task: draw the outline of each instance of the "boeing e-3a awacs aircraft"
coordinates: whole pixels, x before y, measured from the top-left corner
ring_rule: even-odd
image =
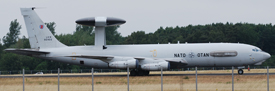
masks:
[[[89,46],[67,46],[58,41],[49,30],[44,23],[34,11],[35,8],[21,8],[21,12],[24,18],[29,38],[31,49],[6,49],[6,51],[18,54],[30,56],[55,61],[72,64],[87,66],[95,68],[118,69],[126,69],[128,66],[131,70],[130,75],[149,75],[149,71],[157,71],[162,69],[165,70],[187,67],[192,67],[196,66],[201,67],[215,67],[219,66],[223,67],[230,66],[236,66],[234,67],[258,64],[260,64],[270,57],[270,54],[263,51],[258,47],[246,44],[232,43],[205,43],[163,44],[122,45],[106,45],[105,40],[105,27],[110,26],[119,25],[125,23],[126,21],[117,18],[105,17],[92,17],[80,19],[75,22],[79,24],[91,26],[95,26],[95,45]],[[238,73],[242,75],[243,70],[239,68]]]

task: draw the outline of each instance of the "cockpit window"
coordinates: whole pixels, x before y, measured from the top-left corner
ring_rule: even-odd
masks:
[[[263,51],[261,49],[256,48],[254,49],[251,50],[255,52]]]

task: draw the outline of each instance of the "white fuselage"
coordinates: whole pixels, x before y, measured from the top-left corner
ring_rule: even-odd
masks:
[[[135,45],[106,45],[107,49],[102,49],[98,47],[92,46],[74,46],[68,47],[54,48],[40,49],[40,51],[47,51],[51,53],[44,56],[39,56],[46,59],[58,61],[71,64],[75,64],[80,65],[80,61],[85,61],[83,65],[98,68],[108,68],[108,63],[105,62],[99,59],[78,58],[76,57],[65,57],[63,56],[80,55],[100,55],[113,56],[122,57],[121,61],[123,61],[123,57],[127,58],[132,57],[141,57],[157,59],[171,58],[178,59],[183,59],[189,63],[184,67],[197,66],[240,66],[251,65],[262,61],[266,59],[264,55],[270,55],[262,51],[253,51],[253,49],[261,50],[254,46],[245,44],[233,43],[189,43],[184,44],[157,44]],[[238,55],[227,57],[214,57],[209,54],[215,51],[236,51]],[[149,60],[140,64],[152,63]]]

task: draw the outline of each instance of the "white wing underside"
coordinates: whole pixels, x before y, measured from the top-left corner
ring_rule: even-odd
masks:
[[[75,55],[71,56],[65,56],[68,57],[73,57],[82,58],[97,59],[102,59],[100,60],[105,59],[112,59],[116,56],[102,55]],[[148,59],[162,60],[172,63],[179,63],[183,65],[187,65],[189,63],[187,61],[181,58],[173,58],[175,59],[171,58],[166,59],[164,58],[150,58]],[[141,57],[133,57],[133,58],[138,60],[141,61],[149,58]],[[109,61],[104,61],[107,62]]]

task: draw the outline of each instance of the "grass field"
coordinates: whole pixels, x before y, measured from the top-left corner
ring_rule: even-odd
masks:
[[[198,74],[208,74],[223,73],[232,73],[232,70],[231,69],[225,70],[199,70],[198,68]],[[193,74],[196,72],[193,70],[191,71],[164,71],[163,74]],[[104,73],[94,73],[94,75],[125,75],[128,73],[126,72],[104,72],[106,73],[102,72]],[[244,73],[265,73],[268,71],[265,69],[251,69],[249,72],[247,69],[243,69],[244,71]],[[63,74],[59,74],[62,75],[91,75],[91,73],[61,73]],[[151,71],[150,74],[160,74],[160,71]],[[269,69],[270,74],[271,73],[275,73],[275,69]],[[34,76],[34,74],[25,74],[25,76]],[[15,75],[11,75],[14,76],[22,76],[22,74],[13,74]],[[46,75],[58,75],[56,74],[43,74]],[[0,75],[0,77],[3,76],[11,76],[9,75]],[[237,73],[237,69],[236,70],[235,68],[234,73]]]
[[[267,87],[267,75],[254,75],[250,76],[240,75],[234,75],[234,85],[235,91],[266,91]],[[232,84],[232,80],[230,75],[226,75],[220,76],[198,76],[198,91],[231,91]],[[195,76],[164,76],[163,79],[164,87],[164,91],[195,91]],[[127,91],[127,77],[94,77],[94,91]],[[135,77],[130,77],[130,91],[160,91],[161,84],[161,80],[160,76],[137,76]],[[91,77],[60,77],[60,91],[91,91],[92,87],[92,81]],[[57,77],[34,77],[32,78],[25,78],[25,91],[57,91]],[[0,78],[0,91],[22,91],[22,78]],[[275,91],[275,75],[270,75],[269,83],[270,91]],[[194,71],[182,71],[180,72],[163,72],[166,73],[172,74],[187,73],[194,73]],[[219,71],[208,71],[205,73],[219,73]],[[266,72],[266,70],[253,70],[262,73]],[[231,69],[230,71],[224,70],[226,72],[231,73]],[[202,73],[205,71],[198,71],[198,73]],[[157,74],[159,72],[152,72],[153,74]],[[244,73],[248,73],[247,69]],[[273,69],[269,70],[272,72]],[[123,72],[119,74],[124,74]]]

